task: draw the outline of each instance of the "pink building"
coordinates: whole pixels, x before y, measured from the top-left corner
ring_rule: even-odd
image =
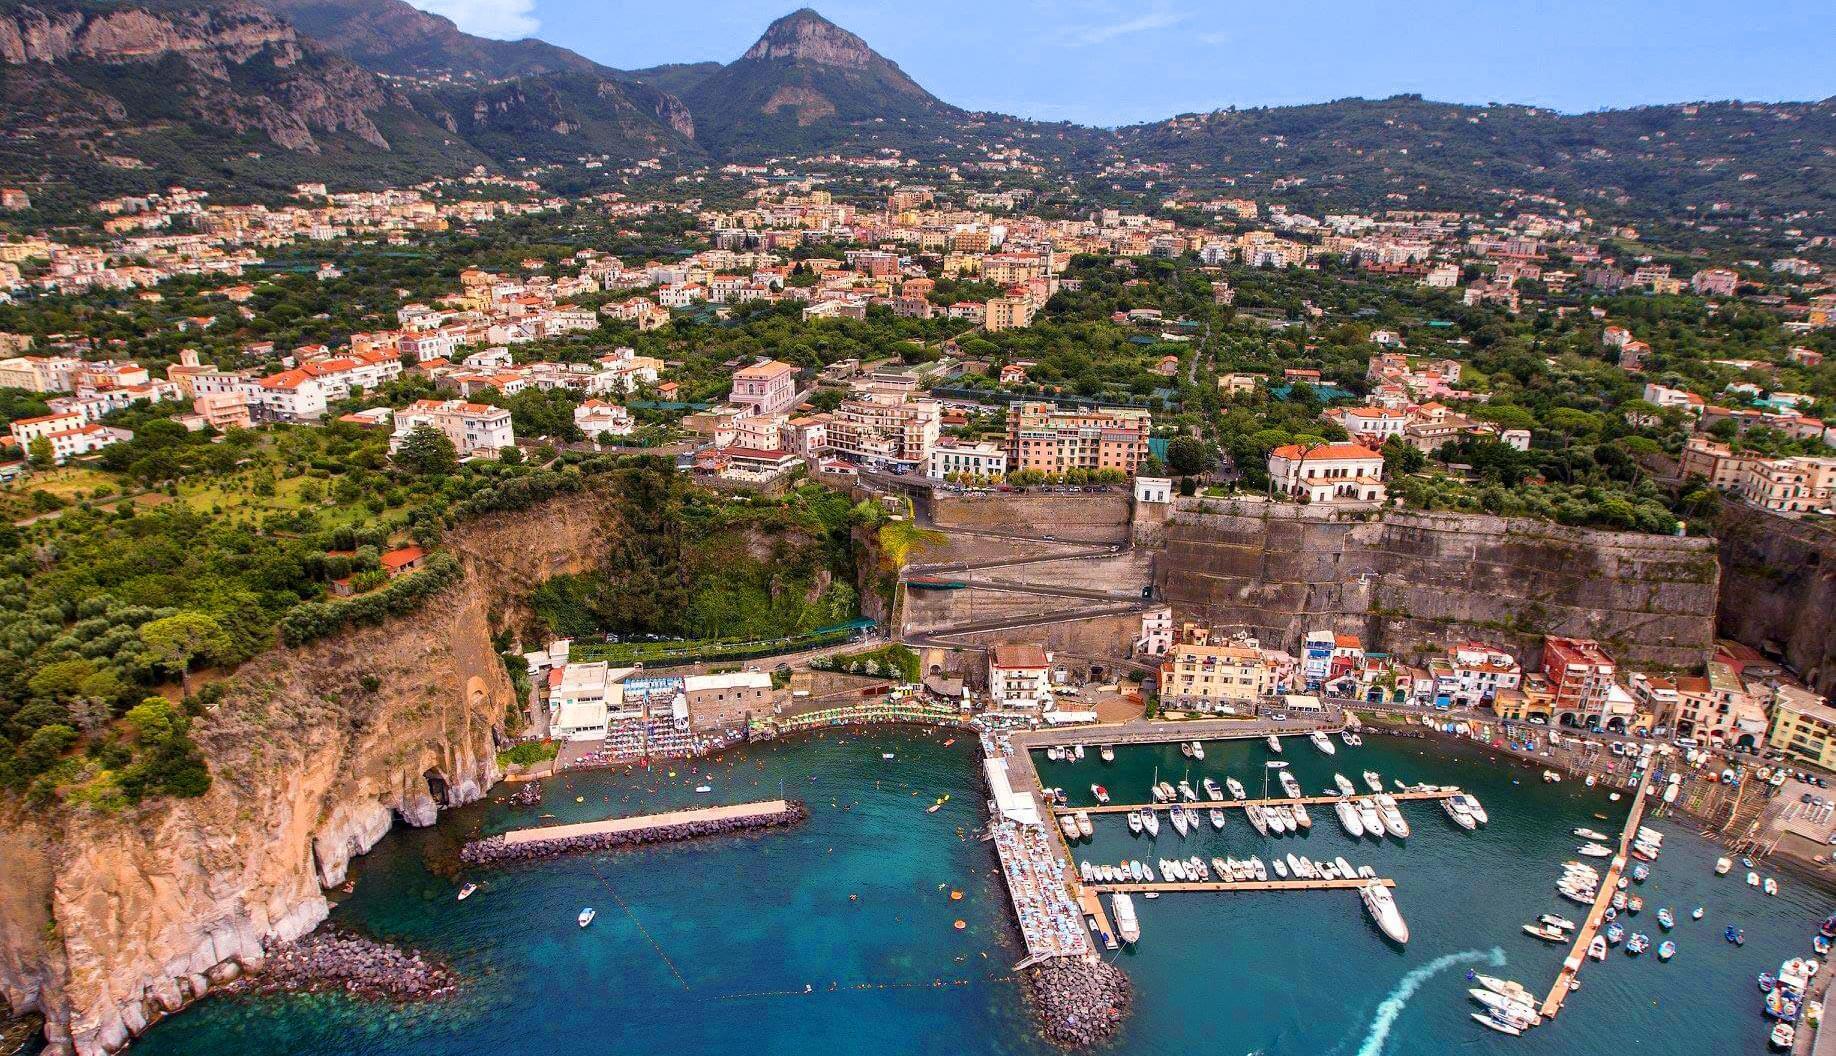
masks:
[[[751,408],[753,414],[762,416],[780,414],[790,409],[796,403],[796,368],[789,364],[773,360],[767,360],[740,369],[734,375],[730,403]]]

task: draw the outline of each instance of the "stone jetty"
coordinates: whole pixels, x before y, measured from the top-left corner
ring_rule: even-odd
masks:
[[[243,976],[236,985],[256,993],[336,991],[367,999],[404,1002],[436,999],[452,993],[459,985],[459,976],[450,967],[424,954],[350,932],[323,929],[291,941],[269,945],[259,973]]]
[[[548,859],[568,854],[600,852],[617,848],[686,840],[796,824],[809,818],[808,808],[799,800],[781,801],[676,812],[651,816],[519,830],[470,841],[461,852],[461,860],[468,865],[488,865]]]
[[[1092,1047],[1108,1041],[1127,1017],[1132,1003],[1132,986],[1125,972],[1099,959],[1059,958],[1030,967],[1024,972],[1027,1000],[1047,1040],[1060,1048],[1073,1049]]]

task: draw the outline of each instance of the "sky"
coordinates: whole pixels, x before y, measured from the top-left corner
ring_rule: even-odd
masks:
[[[1476,0],[931,0],[821,0],[815,10],[861,37],[946,103],[1032,118],[1109,125],[1155,120],[1186,112],[1416,93],[1439,101],[1521,103],[1572,112],[1655,103],[1724,99],[1813,100],[1836,96],[1836,62],[1830,51],[1831,0],[1760,0],[1750,3],[1698,0],[1525,0],[1503,5]],[[617,68],[736,58],[795,1],[700,0],[686,6],[646,0],[409,0],[417,6],[449,17],[470,33],[506,39],[536,36]]]

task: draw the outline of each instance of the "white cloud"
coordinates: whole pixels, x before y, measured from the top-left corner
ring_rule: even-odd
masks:
[[[415,7],[449,18],[463,31],[485,37],[512,40],[534,35],[541,25],[534,13],[534,0],[411,0]]]
[[[1173,26],[1186,18],[1186,14],[1162,8],[1125,20],[1073,28],[1068,31],[1068,39],[1072,44],[1087,45],[1101,44],[1121,36]]]

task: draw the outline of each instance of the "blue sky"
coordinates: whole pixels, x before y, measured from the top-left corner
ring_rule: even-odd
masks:
[[[1448,0],[1258,0],[906,0],[900,3],[830,0],[812,5],[825,16],[856,33],[942,99],[967,108],[1111,125],[1227,106],[1277,105],[1411,92],[1446,101],[1525,103],[1569,111],[1704,99],[1805,100],[1836,96],[1836,61],[1829,56],[1831,0],[1731,3],[1700,0],[1530,0],[1504,5]],[[610,0],[409,0],[483,36],[538,36],[614,67],[631,68],[675,61],[732,60],[794,2]]]

